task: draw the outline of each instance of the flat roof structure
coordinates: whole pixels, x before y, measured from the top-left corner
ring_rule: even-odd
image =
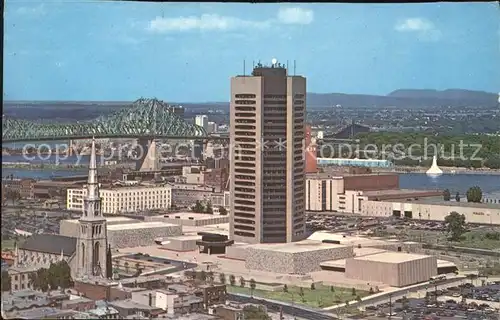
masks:
[[[271,251],[290,253],[299,253],[304,252],[315,251],[323,249],[334,249],[346,247],[348,246],[339,244],[324,243],[319,241],[309,240],[305,240],[298,242],[287,243],[267,244],[257,244],[246,247],[248,248]]]
[[[174,218],[184,220],[200,220],[213,219],[214,217],[218,217],[220,216],[215,216],[211,214],[198,213],[192,212],[176,212],[174,213],[166,213],[162,216],[165,217]]]
[[[125,222],[132,223],[141,223],[142,221],[135,219],[121,216],[118,216],[114,217],[103,217],[105,218],[108,225],[119,224],[121,224]],[[79,221],[79,219],[67,219],[69,220],[64,220],[72,223],[78,223]]]
[[[308,237],[309,240],[322,241],[328,240],[333,241],[339,241],[341,245],[351,245],[351,246],[360,244],[363,245],[383,245],[388,243],[388,241],[377,238],[371,238],[345,234],[341,233],[337,233],[328,231],[317,231]]]
[[[433,198],[423,199],[412,201],[406,201],[402,203],[412,203],[419,204],[436,205],[454,207],[465,207],[473,208],[496,209],[500,209],[500,204],[490,203],[479,203],[465,202],[459,201],[461,202],[451,201],[444,201],[441,196],[440,198]],[[390,202],[397,202],[395,201],[387,201]],[[399,200],[397,203],[401,203]]]
[[[412,261],[422,259],[430,256],[426,255],[414,254],[398,252],[392,252],[386,251],[380,253],[369,255],[362,256],[358,257],[354,257],[353,259],[358,260],[372,261],[376,262],[391,263],[400,263]]]
[[[164,227],[171,227],[176,226],[178,225],[161,222],[143,222],[141,223],[117,224],[107,226],[107,230],[110,231],[124,230],[139,229],[155,228]]]
[[[380,200],[400,198],[418,198],[422,197],[425,198],[440,197],[442,201],[442,190],[430,190],[408,189],[388,189],[384,190],[363,191],[362,195],[368,197],[369,200],[377,199]]]

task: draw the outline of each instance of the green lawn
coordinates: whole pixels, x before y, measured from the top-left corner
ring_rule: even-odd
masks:
[[[274,300],[305,305],[311,307],[322,308],[348,301],[355,300],[357,296],[364,297],[368,295],[368,292],[364,291],[356,290],[356,296],[352,295],[352,289],[334,287],[334,291],[332,292],[330,287],[328,286],[317,285],[314,291],[309,288],[303,288],[304,296],[304,300],[299,296],[300,288],[291,286],[288,287],[288,292],[279,291],[271,292],[273,291],[260,290],[256,289],[253,293],[254,297],[266,298]],[[228,292],[233,293],[238,293],[250,295],[252,291],[247,287],[232,286],[228,285],[227,288]]]
[[[464,234],[462,240],[459,242],[452,242],[451,244],[458,246],[474,248],[483,249],[488,249],[492,250],[500,248],[500,240],[486,238],[487,231],[472,231]],[[500,232],[498,229],[496,232]],[[493,230],[489,232],[494,232]]]

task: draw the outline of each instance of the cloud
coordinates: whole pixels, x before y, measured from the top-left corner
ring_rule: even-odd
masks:
[[[436,26],[430,21],[424,18],[409,18],[396,24],[395,29],[397,32],[413,33],[417,35],[419,39],[426,41],[437,41],[441,38],[442,34],[440,30],[436,28]]]
[[[25,6],[17,8],[17,10],[15,11],[18,15],[35,16],[41,16],[46,14],[48,12],[46,12],[44,4],[42,2],[42,4],[35,6],[27,7]]]
[[[241,28],[265,28],[269,26],[269,22],[265,21],[257,21],[245,20],[233,17],[224,16],[220,16],[216,14],[204,14],[198,17],[194,16],[171,18],[166,18],[156,17],[154,20],[150,21],[148,28],[150,31],[162,33],[178,31],[178,32],[195,30],[206,31],[223,31]]]
[[[296,24],[302,25],[309,24],[314,20],[314,11],[293,7],[279,9],[275,18],[266,20],[248,20],[230,16],[223,16],[216,14],[203,14],[200,16],[187,16],[165,18],[161,17],[157,17],[148,23],[147,30],[158,33],[196,31],[229,31],[239,29],[265,29],[277,24],[285,24],[289,25]]]
[[[286,24],[299,24],[306,25],[311,23],[314,19],[314,13],[312,10],[304,9],[297,7],[290,7],[286,8],[281,8],[278,13],[278,19],[281,23]]]

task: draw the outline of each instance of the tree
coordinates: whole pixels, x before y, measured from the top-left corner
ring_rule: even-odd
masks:
[[[222,284],[226,284],[226,277],[224,273],[220,273],[219,276],[219,282]]]
[[[11,289],[11,279],[9,275],[7,270],[3,270],[1,273],[1,291],[3,292],[12,290]]]
[[[206,206],[205,209],[205,213],[209,214],[213,214],[213,210],[211,202],[209,201]]]
[[[29,281],[32,288],[36,290],[40,290],[46,293],[49,289],[49,279],[50,273],[49,275],[49,270],[45,268],[40,268],[35,272],[30,274],[29,277]]]
[[[234,275],[230,275],[229,277],[229,281],[231,286],[235,286],[236,280],[236,279]]]
[[[311,284],[310,289],[313,290],[315,290],[315,286],[314,282],[312,283]]]
[[[450,201],[451,197],[451,194],[449,189],[445,189],[443,192],[443,197],[444,201]]]
[[[203,281],[203,282],[207,280],[207,273],[203,270],[201,270],[197,275],[199,280]]]
[[[241,288],[245,287],[246,282],[244,278],[242,277],[241,276],[239,280],[240,286],[241,287],[243,287]]]
[[[244,316],[243,318],[245,319],[260,320],[271,320],[272,318],[270,317],[262,306],[258,306],[248,305],[250,306],[245,306],[243,309]]]
[[[454,241],[459,241],[463,233],[465,233],[465,227],[466,219],[464,215],[462,214],[461,216],[458,212],[452,211],[449,215],[445,217],[445,221],[447,229],[447,231],[451,236],[451,240]]]
[[[197,275],[198,274],[194,271],[190,270],[186,270],[184,273],[184,276],[189,279],[194,280],[196,279]]]
[[[460,195],[458,191],[455,196],[455,198],[456,202],[460,202],[460,198],[461,200]]]
[[[287,293],[288,292],[288,288],[287,284],[284,284],[283,288],[283,292]]]
[[[482,201],[482,196],[483,196],[481,188],[478,186],[474,186],[470,188],[469,188],[466,194],[467,200],[468,202],[479,203]]]
[[[256,283],[255,279],[251,278],[253,279],[250,279],[250,283],[251,295],[253,298],[253,294],[256,287]]]
[[[203,213],[204,211],[204,207],[202,203],[200,202],[202,201],[197,200],[195,204],[192,208],[192,211],[198,213]]]
[[[219,206],[219,214],[222,215],[227,215],[228,212],[227,211],[225,207],[221,206]]]
[[[299,291],[299,295],[301,298],[302,302],[305,302],[305,295],[304,291],[302,287],[300,287]]]

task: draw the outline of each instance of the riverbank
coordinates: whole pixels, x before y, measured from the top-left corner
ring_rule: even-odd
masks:
[[[41,164],[27,163],[9,163],[3,162],[2,165],[3,168],[13,169],[26,170],[58,170],[79,171],[88,168],[87,164],[83,165],[61,164],[45,164],[39,163]]]
[[[458,174],[463,175],[461,174],[476,175],[500,175],[500,170],[496,169],[480,168],[482,169],[472,169],[456,167],[440,167],[444,174]],[[387,168],[372,168],[373,172],[381,173],[385,172],[398,173],[426,173],[429,168],[423,167],[398,166],[397,167]]]

